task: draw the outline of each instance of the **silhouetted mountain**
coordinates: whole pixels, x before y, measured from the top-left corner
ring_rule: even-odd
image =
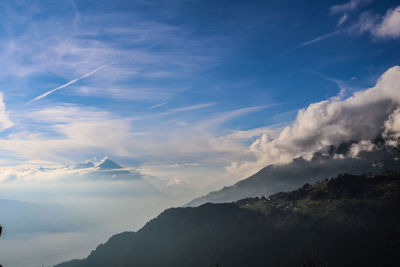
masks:
[[[225,187],[218,191],[211,192],[204,196],[194,199],[184,206],[198,206],[207,202],[220,203],[236,201],[245,198],[259,196],[267,196],[282,191],[292,190],[300,186],[305,183],[312,183],[318,180],[334,177],[341,173],[359,174],[368,173],[379,173],[386,170],[398,170],[400,154],[397,148],[381,145],[379,149],[372,151],[366,151],[362,152],[355,158],[342,156],[347,153],[352,142],[336,147],[331,147],[329,155],[324,155],[316,153],[311,160],[306,160],[302,158],[297,158],[288,164],[282,165],[270,165],[264,168],[255,174],[230,186]]]
[[[170,266],[183,267],[218,266],[235,267],[252,266],[256,267],[279,266],[400,266],[400,173],[388,173],[380,175],[344,175],[312,185],[307,184],[295,191],[275,194],[267,198],[247,198],[234,203],[214,204],[208,203],[199,207],[175,208],[168,209],[147,224],[137,232],[126,232],[111,237],[109,241],[97,247],[85,260],[75,260],[57,265],[57,267],[123,267],[127,266],[146,267]]]

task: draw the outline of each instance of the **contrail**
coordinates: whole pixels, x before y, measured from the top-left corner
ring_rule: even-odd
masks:
[[[304,42],[297,46],[287,50],[279,54],[280,55],[284,55],[289,53],[300,48],[305,47],[310,45],[324,40],[329,38],[343,33],[344,32],[349,30],[351,28],[349,27],[341,29],[339,29],[334,31],[317,37],[311,40]]]
[[[164,103],[157,104],[150,107],[148,108],[150,109],[154,109],[162,106],[168,103],[169,102],[162,102]]]
[[[51,94],[55,91],[59,90],[76,82],[87,77],[92,75],[98,71],[104,68],[117,63],[118,62],[111,62],[113,63],[106,64],[101,66],[94,70],[75,79],[67,83],[49,91],[39,96],[28,102],[28,104],[39,100]],[[161,41],[154,44],[150,46],[144,48],[140,50],[133,53],[133,55],[158,46],[167,41],[165,40],[161,40]]]
[[[67,83],[60,86],[45,93],[39,96],[28,102],[29,103],[31,103],[39,100],[53,93],[54,92],[72,84],[75,83],[80,80],[90,76],[102,69],[111,65],[115,64],[117,62],[112,62],[114,63],[105,64],[75,79],[70,81]]]

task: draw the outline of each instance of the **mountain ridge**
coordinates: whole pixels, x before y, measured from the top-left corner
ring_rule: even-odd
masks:
[[[209,203],[196,207],[183,207],[167,209],[137,232],[122,233],[111,237],[109,241],[97,247],[85,260],[75,260],[57,265],[56,267],[97,267],[114,266],[118,267],[135,266],[157,267],[166,266],[191,266],[195,267],[215,265],[235,267],[244,266],[300,266],[306,262],[315,260],[315,255],[325,264],[331,266],[397,266],[400,262],[400,257],[397,252],[400,246],[400,172],[375,175],[355,175],[345,174],[313,184],[306,184],[294,191],[274,194],[267,198],[250,198],[230,203]]]
[[[311,160],[306,160],[302,158],[298,158],[287,164],[281,165],[272,164],[265,167],[256,173],[230,186],[226,186],[219,190],[213,191],[203,196],[194,199],[183,206],[198,206],[208,202],[219,203],[236,201],[245,198],[257,196],[267,196],[282,191],[294,190],[305,183],[312,183],[318,180],[334,177],[341,173],[361,174],[366,173],[379,173],[386,170],[395,170],[399,169],[399,163],[400,153],[397,148],[386,146],[381,143],[379,144],[380,139],[375,140],[379,147],[375,151],[363,151],[356,157],[344,157],[348,151],[351,144],[343,144],[337,148],[332,147],[329,154],[325,155],[316,152]]]

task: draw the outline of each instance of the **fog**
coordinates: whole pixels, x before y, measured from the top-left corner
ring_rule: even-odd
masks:
[[[156,216],[163,210],[172,206],[181,205],[184,200],[156,191],[152,192],[140,191],[142,181],[89,181],[81,180],[67,181],[60,179],[45,181],[11,182],[2,186],[0,192],[4,199],[0,199],[1,215],[1,223],[3,227],[3,235],[0,241],[0,263],[4,266],[50,266],[71,259],[85,257],[101,243],[105,242],[114,234],[126,231],[135,231],[141,228],[147,221]]]

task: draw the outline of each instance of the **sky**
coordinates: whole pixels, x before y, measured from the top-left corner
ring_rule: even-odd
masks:
[[[105,157],[140,175],[164,194],[165,200],[152,202],[152,209],[137,217],[123,217],[127,221],[106,229],[109,233],[126,229],[130,224],[135,229],[169,205],[181,205],[197,196],[233,183],[272,163],[285,163],[299,156],[307,157],[328,146],[359,139],[352,152],[372,149],[371,139],[381,133],[389,139],[400,134],[400,69],[400,4],[396,1],[383,0],[317,1],[247,1],[155,0],[107,1],[75,0],[43,1],[4,0],[0,5],[0,198],[38,202],[77,205],[84,202],[87,209],[102,203],[111,203],[122,208],[116,212],[122,216],[137,199],[123,195],[125,184],[111,185],[101,182],[89,184],[75,180],[66,186],[63,178],[78,174],[65,167],[88,161],[98,162]],[[102,235],[86,246],[97,244]]]
[[[263,132],[281,128],[295,120],[297,111],[309,105],[338,95],[349,96],[356,91],[372,87],[380,76],[389,68],[399,64],[399,8],[395,1],[296,1],[253,1],[246,3],[234,1],[2,1],[0,31],[1,83],[0,167],[65,165],[74,164],[93,158],[108,156],[129,167],[143,168],[156,172],[165,165],[204,164],[204,168],[222,174],[226,166],[236,161],[253,160],[257,157],[247,149]],[[232,182],[243,177],[239,174],[231,173]],[[184,180],[184,176],[172,180]]]

